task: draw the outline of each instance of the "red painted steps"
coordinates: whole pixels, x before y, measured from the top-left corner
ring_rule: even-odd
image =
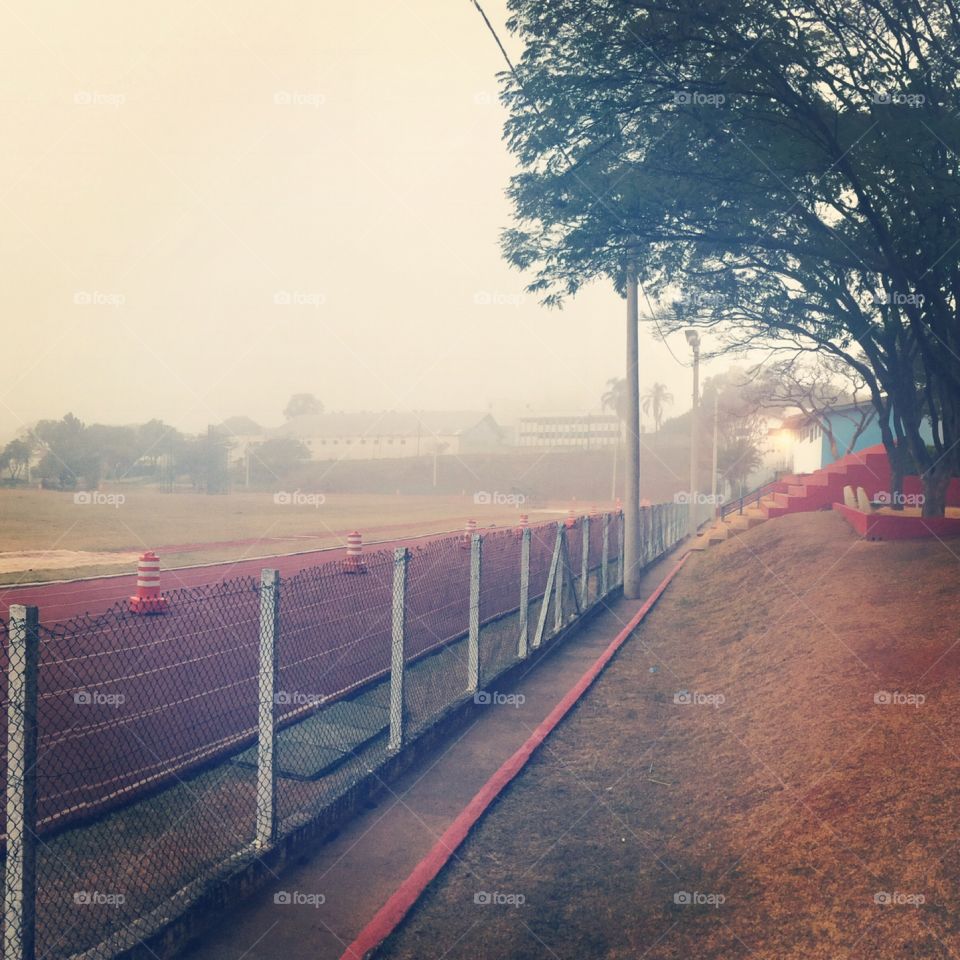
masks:
[[[831,508],[834,503],[843,503],[843,488],[849,485],[855,491],[861,486],[871,499],[877,499],[877,493],[889,493],[891,484],[891,472],[886,452],[882,443],[845,456],[815,473],[797,477],[785,477],[760,504],[761,510],[768,519],[790,513],[805,512]],[[904,479],[904,495],[922,493],[920,477],[912,476]],[[951,481],[947,497],[948,505],[960,504],[960,477]]]

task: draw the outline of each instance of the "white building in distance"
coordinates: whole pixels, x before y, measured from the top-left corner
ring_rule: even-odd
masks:
[[[620,421],[616,415],[590,415],[527,416],[519,419],[517,431],[517,446],[522,447],[536,447],[592,449],[615,445],[620,434]]]
[[[355,460],[497,452],[504,449],[502,429],[490,415],[480,412],[387,412],[329,413],[296,417],[279,427],[265,431],[262,439],[289,438],[302,442],[308,448],[312,460],[350,459]]]

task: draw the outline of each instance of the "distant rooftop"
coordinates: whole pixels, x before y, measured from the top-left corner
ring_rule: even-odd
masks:
[[[279,427],[268,431],[271,436],[301,439],[320,437],[361,436],[380,437],[456,436],[477,426],[485,420],[495,429],[500,429],[490,415],[481,411],[418,412],[385,411],[377,412],[329,413],[296,417]]]

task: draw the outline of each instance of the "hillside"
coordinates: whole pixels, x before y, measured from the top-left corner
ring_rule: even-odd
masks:
[[[960,920],[953,903],[960,874],[960,743],[959,543],[862,541],[834,514],[793,515],[769,522],[690,560],[644,625],[479,828],[386,948],[383,956],[469,958],[568,956],[647,959],[952,957],[960,953]],[[520,908],[474,905],[477,890],[523,895]]]

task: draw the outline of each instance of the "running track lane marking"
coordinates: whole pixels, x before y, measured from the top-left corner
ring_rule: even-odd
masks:
[[[564,696],[526,741],[488,780],[455,819],[428,853],[401,884],[341,956],[340,960],[362,960],[392,933],[466,838],[472,828],[506,786],[517,776],[540,745],[585,693],[650,610],[687,559],[688,553],[683,556],[594,663]]]

